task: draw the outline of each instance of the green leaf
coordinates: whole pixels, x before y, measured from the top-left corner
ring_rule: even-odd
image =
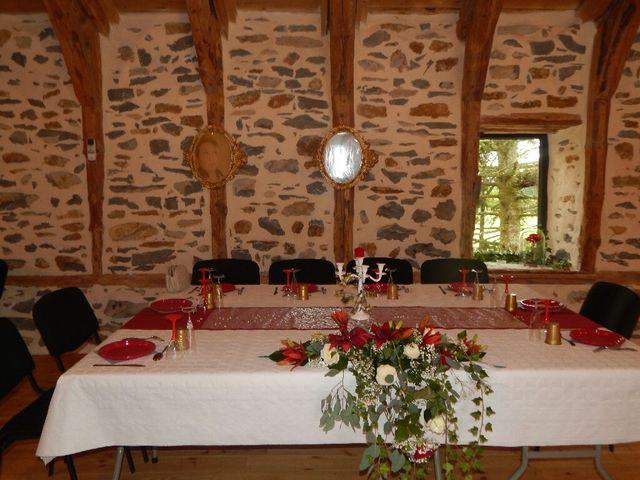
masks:
[[[340,370],[339,370],[332,368],[330,370],[329,369],[325,375],[327,377],[333,377],[340,373]]]
[[[276,351],[275,351],[266,358],[268,358],[273,361],[276,362],[278,362],[284,359],[285,358],[283,353],[282,350],[278,350]]]
[[[391,472],[395,473],[401,470],[404,465],[406,460],[404,455],[400,451],[393,449],[389,454],[389,458],[391,462]]]

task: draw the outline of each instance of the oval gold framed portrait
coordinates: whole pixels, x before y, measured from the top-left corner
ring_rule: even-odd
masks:
[[[247,157],[235,140],[225,130],[209,125],[197,133],[188,149],[184,152],[184,160],[190,167],[194,176],[204,187],[212,189],[223,187],[228,181],[234,177],[239,170],[247,161]]]
[[[371,150],[367,141],[353,128],[344,126],[338,126],[327,132],[314,156],[315,162],[324,177],[335,189],[346,189],[352,187],[363,178],[367,171],[377,163],[377,154]]]

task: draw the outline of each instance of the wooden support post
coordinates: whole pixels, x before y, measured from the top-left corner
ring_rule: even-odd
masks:
[[[617,89],[632,43],[640,25],[640,6],[638,0],[621,0],[611,3],[608,10],[599,17],[597,31],[594,43],[589,84],[587,121],[585,151],[585,183],[583,207],[584,215],[581,232],[582,258],[581,271],[594,273],[597,253],[601,243],[601,220],[605,189],[605,171],[608,146],[608,130],[611,99]]]
[[[92,237],[92,273],[99,276],[102,272],[103,228],[104,168],[104,156],[101,59],[98,28],[82,7],[77,0],[43,0],[52,25],[60,44],[61,49],[73,86],[77,98],[82,108],[82,123],[84,143],[83,151],[86,155],[87,139],[94,139],[96,150],[96,160],[87,162],[87,181],[90,217],[89,229]]]
[[[503,0],[465,0],[461,9],[457,29],[458,37],[465,42],[465,48],[461,100],[461,156],[460,160],[461,194],[460,255],[469,258],[472,254],[472,242],[475,223],[475,210],[480,189],[480,180],[478,176],[478,164],[481,108],[481,104],[496,24],[502,9]]]
[[[206,95],[208,124],[224,129],[224,96],[222,51],[220,19],[216,18],[210,8],[209,0],[185,0],[191,24],[193,40],[198,58],[201,79]],[[226,229],[227,212],[226,189],[222,187],[217,189],[210,189],[210,212],[212,235],[212,258],[227,258]],[[235,10],[224,9],[225,21],[230,13],[235,19]],[[214,5],[222,11],[221,2],[216,1]]]
[[[333,126],[343,125],[354,128],[354,122],[354,60],[356,16],[356,0],[329,0],[329,21],[331,62],[331,89]],[[354,189],[334,190],[334,256],[336,262],[346,262],[352,257],[353,243]]]

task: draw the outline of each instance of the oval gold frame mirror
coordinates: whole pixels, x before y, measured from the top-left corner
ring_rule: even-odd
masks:
[[[336,189],[346,189],[352,187],[363,178],[367,171],[377,163],[377,154],[371,150],[368,143],[355,129],[345,126],[339,126],[331,129],[324,137],[314,156],[314,160],[326,180]]]
[[[190,167],[195,178],[205,187],[210,189],[221,188],[236,175],[239,170],[247,161],[247,157],[238,144],[224,129],[209,125],[197,133],[188,149],[184,153],[184,161]]]

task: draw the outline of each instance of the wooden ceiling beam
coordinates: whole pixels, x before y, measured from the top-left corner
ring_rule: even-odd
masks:
[[[636,0],[614,0],[607,11],[599,18],[594,42],[588,91],[587,127],[586,131],[585,162],[584,216],[581,230],[582,260],[581,271],[594,272],[599,248],[601,243],[601,220],[605,191],[605,180],[606,160],[608,149],[608,133],[611,100],[619,84],[627,58],[640,24],[640,3]]]
[[[224,130],[224,96],[222,42],[220,21],[211,10],[211,5],[208,0],[186,0],[186,7],[191,24],[193,41],[199,64],[199,71],[206,98],[208,124]],[[226,226],[228,210],[226,196],[226,188],[209,189],[210,195],[210,215],[212,235],[211,243],[212,253],[212,258],[227,258]]]
[[[96,160],[87,161],[87,178],[90,219],[89,231],[92,237],[92,270],[94,274],[101,274],[102,270],[103,226],[102,219],[104,191],[104,156],[101,60],[99,34],[94,24],[77,0],[43,0],[53,28],[60,45],[61,51],[71,79],[74,91],[82,109],[82,124],[84,144],[83,151],[86,156],[87,139],[94,139],[96,150]]]
[[[334,126],[344,125],[353,128],[355,124],[354,109],[354,65],[356,17],[356,0],[329,0],[329,14],[330,48],[332,117]],[[354,188],[334,190],[334,255],[336,262],[345,262],[352,258],[353,244],[354,200]]]
[[[470,257],[472,253],[472,242],[475,223],[475,208],[480,188],[480,180],[478,176],[478,159],[481,117],[481,105],[496,25],[503,7],[503,0],[465,0],[460,12],[457,28],[458,36],[465,41],[465,47],[461,99],[461,157],[460,161],[461,187],[461,215],[460,254],[464,257]]]

